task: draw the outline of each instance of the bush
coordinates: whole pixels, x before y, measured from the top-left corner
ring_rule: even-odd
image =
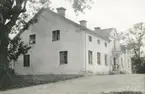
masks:
[[[109,75],[114,75],[116,73],[113,71],[109,71]]]
[[[139,59],[133,58],[132,59],[132,63],[134,67],[133,68],[133,72],[140,73],[145,73],[145,58],[143,57]]]
[[[126,74],[126,72],[124,71],[120,71],[120,74]]]

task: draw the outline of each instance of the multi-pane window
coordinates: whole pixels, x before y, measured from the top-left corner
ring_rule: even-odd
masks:
[[[98,38],[97,43],[100,44],[100,40]]]
[[[107,47],[107,43],[105,41],[105,47]]]
[[[106,53],[104,57],[105,61],[105,65],[108,65],[107,60],[107,55]]]
[[[59,55],[60,53],[60,64],[68,64],[68,52],[66,51],[60,51]]]
[[[92,37],[90,36],[88,36],[90,42],[92,42]]]
[[[97,64],[101,64],[101,53],[98,52],[97,55]]]
[[[92,51],[89,50],[88,53],[88,62],[89,64],[93,64],[93,63],[92,59],[93,61]]]
[[[35,44],[36,42],[36,34],[33,34],[29,35],[29,44]]]
[[[23,60],[23,66],[25,67],[29,67],[30,65],[30,55],[26,54],[28,55],[24,55]]]
[[[56,31],[52,31],[52,41],[55,41],[60,40],[60,30],[54,30]]]
[[[114,60],[114,66],[116,66],[116,58],[112,59]]]

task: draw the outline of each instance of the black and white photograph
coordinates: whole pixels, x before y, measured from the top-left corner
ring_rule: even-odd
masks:
[[[0,0],[0,94],[145,94],[145,0]]]

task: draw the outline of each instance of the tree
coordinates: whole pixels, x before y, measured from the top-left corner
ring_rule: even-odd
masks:
[[[28,45],[23,43],[18,34],[14,39],[10,39],[9,36],[9,34],[17,33],[25,30],[29,28],[29,26],[37,22],[38,22],[37,16],[41,13],[44,8],[50,8],[49,6],[51,2],[49,1],[51,0],[0,0],[0,86],[2,81],[3,82],[6,83],[2,80],[4,79],[9,75],[8,71],[9,67],[9,62],[12,60],[17,60],[17,59],[21,54],[25,54],[31,47]],[[84,9],[86,8],[90,8],[91,0],[68,0],[72,5],[73,8],[76,13],[83,12]]]
[[[121,47],[123,51],[129,50],[132,51],[133,55],[133,59],[134,63],[132,64],[134,64],[137,71],[138,72],[144,71],[142,69],[142,66],[144,62],[143,63],[144,59],[144,49],[143,51],[144,47],[145,31],[145,23],[138,23],[136,24],[131,28],[128,30],[128,32],[120,34],[122,35],[122,42],[123,40],[122,45]],[[145,73],[145,68],[144,70]]]

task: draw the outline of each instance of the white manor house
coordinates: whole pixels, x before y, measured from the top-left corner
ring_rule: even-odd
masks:
[[[111,71],[123,71],[127,73],[132,73],[131,64],[131,56],[128,52],[124,53],[121,50],[119,42],[119,37],[115,28],[102,29],[99,27],[95,27],[95,29],[91,30],[87,28],[87,21],[83,20],[80,21],[80,24],[77,23],[72,21],[65,17],[65,13],[66,9],[62,7],[58,8],[57,9],[57,13],[54,12],[48,9],[44,9],[42,13],[39,15],[38,19],[39,19],[38,23],[31,25],[29,29],[23,32],[21,32],[21,37],[24,42],[30,44],[32,47],[26,55],[24,55],[20,56],[18,60],[15,62],[13,67],[15,71],[16,74],[23,75],[28,75],[47,74],[51,73],[56,74],[80,74],[90,72],[94,74],[108,74],[110,70]]]

